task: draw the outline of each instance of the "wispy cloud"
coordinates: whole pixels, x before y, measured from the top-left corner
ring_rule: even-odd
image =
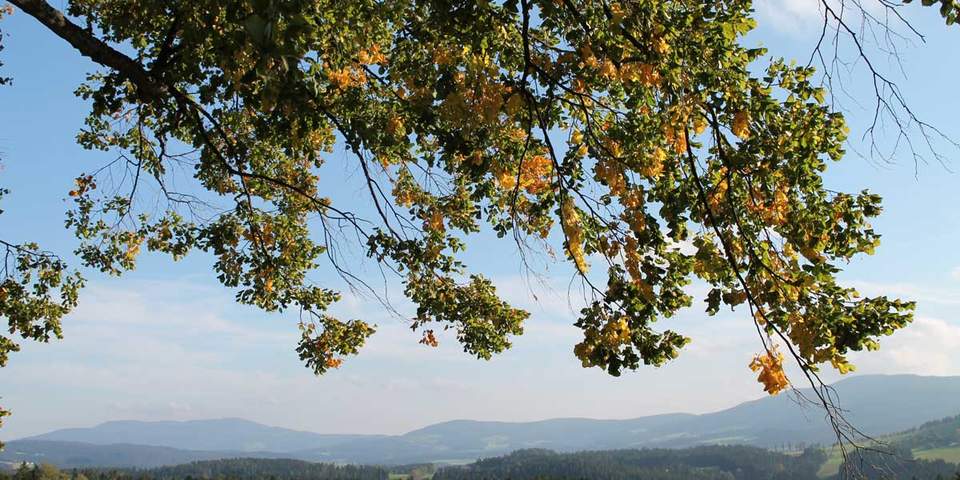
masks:
[[[767,25],[783,33],[792,34],[800,34],[822,23],[823,9],[819,0],[759,0],[754,3],[761,23]]]
[[[880,351],[854,355],[854,361],[858,366],[858,371],[865,373],[909,373],[925,375],[960,375],[960,322],[951,322],[937,318],[917,317],[910,326],[881,341]]]
[[[853,281],[848,284],[855,288],[861,293],[868,296],[895,296],[907,300],[916,301],[922,304],[926,303],[947,306],[955,306],[960,305],[960,284],[950,284],[934,286],[903,282],[877,282]]]
[[[812,34],[819,35],[825,19],[829,19],[831,24],[835,23],[835,19],[827,15],[827,6],[835,13],[843,18],[848,25],[859,25],[865,18],[864,12],[882,21],[886,7],[882,2],[875,0],[756,0],[754,4],[761,26],[769,27],[781,34],[789,36],[808,36]],[[830,27],[835,29],[835,24]],[[891,26],[896,25],[892,21]]]
[[[514,339],[513,349],[484,362],[463,352],[452,331],[440,332],[440,347],[425,347],[405,323],[370,300],[347,295],[335,313],[345,317],[363,317],[380,326],[358,357],[351,358],[341,369],[315,378],[296,357],[296,318],[237,307],[228,291],[189,282],[119,282],[93,285],[77,312],[66,320],[66,340],[47,345],[29,344],[0,373],[4,406],[14,410],[14,415],[0,432],[3,439],[71,426],[83,426],[116,419],[188,419],[235,416],[282,426],[325,432],[400,433],[434,422],[459,418],[527,420],[566,416],[622,418],[677,411],[708,412],[763,395],[747,365],[760,346],[746,314],[726,311],[708,318],[698,306],[657,324],[658,329],[672,328],[694,339],[678,359],[661,368],[645,367],[616,379],[597,369],[583,369],[571,350],[582,334],[573,324],[583,296],[560,277],[532,283],[518,276],[493,279],[509,301],[532,312],[524,335]],[[929,374],[960,373],[960,326],[930,315],[919,317],[914,325],[882,342],[883,350],[855,357],[862,373],[907,372]],[[891,293],[889,286],[861,283],[862,288]],[[922,288],[902,284],[902,291],[923,292]],[[931,296],[949,302],[949,291]],[[397,306],[404,312],[412,306],[405,303]]]
[[[960,266],[958,266],[953,269],[950,273],[950,278],[956,281],[960,282]]]

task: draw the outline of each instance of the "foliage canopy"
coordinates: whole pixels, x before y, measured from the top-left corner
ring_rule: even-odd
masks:
[[[308,281],[308,273],[327,260],[351,283],[360,281],[337,262],[336,239],[351,236],[385,269],[396,272],[417,309],[411,326],[422,331],[424,344],[435,344],[434,328],[453,329],[465,351],[484,359],[507,348],[529,314],[502,301],[490,280],[466,269],[458,257],[472,236],[486,227],[516,242],[520,251],[549,251],[554,234],[591,294],[576,323],[584,335],[573,351],[585,365],[613,373],[673,360],[690,339],[654,324],[693,303],[686,288],[695,278],[709,285],[705,311],[746,304],[763,347],[751,366],[771,395],[787,387],[780,344],[810,377],[824,363],[846,373],[848,352],[877,348],[877,339],[908,324],[914,304],[882,296],[865,298],[837,281],[839,265],[876,248],[880,238],[868,223],[881,212],[879,196],[869,193],[827,190],[821,177],[830,162],[842,159],[848,130],[811,67],[769,57],[765,49],[744,47],[743,38],[755,25],[750,1],[399,0],[307,1],[237,0],[69,0],[65,16],[42,0],[10,1],[104,68],[76,90],[92,107],[78,141],[84,148],[122,152],[116,163],[76,179],[66,223],[81,242],[76,252],[83,265],[115,276],[133,268],[142,249],[167,254],[176,260],[197,249],[214,255],[217,279],[236,292],[237,301],[271,311],[294,309],[302,312],[300,358],[319,375],[357,352],[375,328],[363,320],[333,318],[327,308],[341,297],[335,289]],[[44,341],[60,335],[60,320],[76,303],[83,279],[58,258],[35,245],[5,244],[8,255],[0,292],[0,315],[9,319],[10,337],[0,336],[0,366],[17,347],[13,335]],[[328,199],[318,186],[318,173],[339,141],[348,147],[369,191],[370,217]],[[148,181],[159,187],[163,208],[157,213],[138,185]],[[99,176],[116,169],[129,174],[124,184],[98,189]],[[177,192],[170,178],[186,167],[196,185]]]

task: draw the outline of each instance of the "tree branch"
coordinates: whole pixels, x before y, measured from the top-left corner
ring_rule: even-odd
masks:
[[[98,38],[91,32],[70,21],[59,11],[43,0],[9,0],[12,4],[36,19],[54,33],[69,43],[83,55],[102,65],[113,69],[133,83],[141,94],[148,97],[161,98],[166,94],[167,89],[162,83],[158,82],[146,71],[142,65]]]

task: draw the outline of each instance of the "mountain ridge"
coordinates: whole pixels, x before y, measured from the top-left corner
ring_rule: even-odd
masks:
[[[166,447],[190,450],[232,451],[247,452],[267,451],[283,453],[312,448],[320,448],[333,444],[377,435],[345,434],[325,434],[266,425],[242,418],[228,417],[229,418],[178,421],[172,420],[157,421],[115,420],[88,427],[62,429],[20,439],[38,441],[46,440],[87,443],[97,445],[126,444]]]
[[[464,423],[474,423],[508,425],[527,425],[561,421],[620,422],[629,422],[660,417],[681,417],[696,418],[719,414],[765,402],[773,398],[784,398],[764,396],[756,399],[744,401],[733,406],[710,412],[702,413],[674,412],[634,417],[607,419],[582,416],[566,417],[551,417],[542,419],[513,421],[503,420],[483,420],[459,418],[437,422],[396,435],[380,434],[322,433],[285,427],[272,426],[240,417],[222,417],[206,419],[174,420],[138,420],[132,419],[110,420],[88,427],[71,427],[40,434],[11,439],[10,441],[48,439],[51,435],[63,432],[87,431],[102,427],[127,424],[140,426],[151,425],[175,425],[232,422],[285,431],[320,436],[384,437],[403,436],[449,424]],[[842,379],[830,386],[848,385],[869,379],[953,379],[960,382],[960,376],[930,376],[910,374],[872,374],[852,376]],[[801,392],[809,392],[810,388],[802,388]]]
[[[729,408],[705,414],[665,414],[619,420],[575,417],[547,419],[528,422],[485,421],[460,419],[433,424],[398,435],[323,434],[263,425],[252,421],[234,418],[207,420],[150,422],[114,421],[89,428],[59,430],[19,440],[34,441],[75,441],[96,445],[123,443],[138,445],[177,448],[185,450],[243,453],[316,461],[358,463],[405,463],[472,460],[526,448],[545,448],[563,452],[590,449],[640,448],[676,448],[713,444],[741,444],[767,447],[791,444],[831,443],[834,434],[819,411],[801,409],[789,394],[744,402]],[[904,430],[927,421],[960,414],[960,377],[928,377],[912,375],[863,376],[849,377],[832,385],[851,422],[867,434],[878,435]],[[10,441],[11,449],[19,441]]]

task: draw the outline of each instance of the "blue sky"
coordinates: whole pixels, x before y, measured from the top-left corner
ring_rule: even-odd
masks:
[[[563,416],[622,418],[675,411],[706,412],[763,395],[747,365],[758,346],[747,317],[738,311],[707,318],[698,305],[664,324],[694,338],[680,359],[660,369],[646,368],[614,379],[595,369],[583,370],[571,353],[578,331],[571,326],[577,295],[568,295],[570,267],[543,265],[540,279],[524,277],[509,241],[472,243],[467,262],[495,280],[505,297],[533,312],[526,331],[511,351],[484,363],[462,353],[451,337],[441,336],[437,350],[417,344],[418,337],[371,299],[348,294],[336,312],[377,322],[380,329],[360,355],[325,377],[315,377],[297,361],[295,317],[265,314],[234,304],[231,292],[220,287],[209,273],[210,259],[198,254],[178,263],[147,256],[136,271],[117,280],[88,271],[89,285],[77,310],[64,321],[65,340],[45,345],[27,344],[0,373],[0,404],[15,412],[0,432],[0,438],[9,439],[63,427],[89,425],[112,419],[186,419],[237,416],[276,425],[325,432],[399,433],[434,422],[459,418],[529,420]],[[959,151],[943,150],[951,156],[945,167],[935,162],[918,165],[904,154],[888,164],[852,155],[829,170],[828,181],[835,189],[853,191],[868,188],[884,196],[885,213],[874,225],[885,237],[877,255],[855,260],[842,276],[865,293],[897,295],[920,302],[916,324],[884,341],[882,351],[855,357],[859,373],[906,373],[960,376],[960,228]],[[71,93],[94,66],[19,11],[3,21],[5,75],[14,77],[14,86],[0,88],[0,186],[12,189],[0,218],[0,235],[7,240],[38,240],[48,249],[67,254],[76,244],[62,226],[72,179],[115,158],[110,153],[82,151],[73,141],[87,107]],[[879,62],[899,82],[916,113],[958,139],[960,100],[948,87],[960,74],[955,51],[960,29],[945,27],[935,11],[914,5],[908,11],[928,40],[902,47],[903,73],[891,62]],[[816,0],[760,0],[757,5],[760,28],[749,39],[779,55],[807,59],[816,37]],[[336,152],[328,162],[330,174],[322,180],[336,198],[348,199],[359,191],[345,152]],[[851,79],[844,103],[855,137],[862,133],[870,114],[870,93],[863,83]],[[316,278],[339,287],[340,281],[321,270]],[[358,270],[373,275],[374,269],[357,263]],[[396,290],[391,297],[409,311]]]

